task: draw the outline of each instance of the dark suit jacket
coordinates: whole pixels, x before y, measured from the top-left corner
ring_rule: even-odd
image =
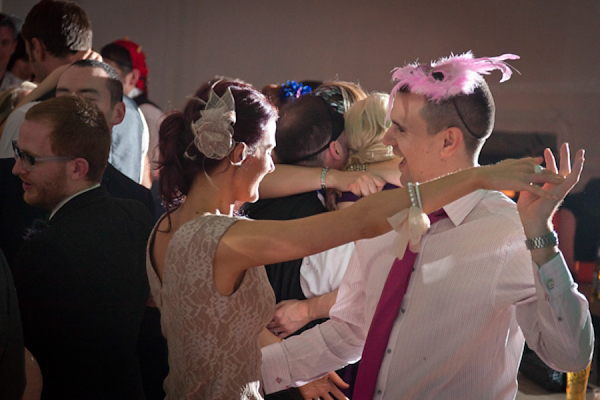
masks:
[[[14,260],[13,272],[21,311],[25,345],[38,360],[44,380],[42,399],[120,399],[139,398],[139,367],[135,353],[138,334],[149,291],[145,265],[145,247],[151,228],[152,219],[147,209],[137,201],[112,198],[104,187],[99,187],[75,197],[58,210],[45,229],[33,235],[26,241]]]
[[[153,195],[151,191],[143,186],[135,182],[118,170],[112,165],[109,163],[106,168],[102,178],[101,185],[106,188],[110,195],[117,198],[138,200],[147,207],[154,221],[156,210]]]
[[[0,160],[0,248],[3,252],[9,265],[11,265],[14,257],[20,248],[27,231],[32,225],[34,220],[38,219],[42,219],[48,215],[48,211],[35,207],[29,206],[23,199],[23,191],[21,179],[11,173],[15,160],[11,158],[4,158]]]
[[[25,236],[35,220],[42,220],[50,216],[48,211],[28,205],[23,199],[23,191],[21,179],[11,173],[15,162],[14,158],[2,158],[0,162],[0,248],[4,253],[9,265],[13,265],[13,258],[21,247]],[[149,190],[133,181],[109,164],[103,175],[101,184],[106,188],[111,196],[118,198],[124,198],[137,200],[144,204],[153,216],[156,211],[152,194]]]
[[[20,400],[22,396],[25,386],[25,374],[24,351],[23,335],[16,293],[11,272],[1,250],[0,251],[0,399],[13,400]]]

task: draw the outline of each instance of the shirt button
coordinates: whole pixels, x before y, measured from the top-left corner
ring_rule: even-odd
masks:
[[[389,347],[386,351],[387,354],[390,354],[392,351]]]
[[[550,290],[552,290],[554,287],[554,283],[553,279],[548,279],[546,283],[547,288]]]
[[[405,313],[405,309],[403,308],[401,308],[400,311],[401,313]]]
[[[376,395],[381,395],[382,393],[382,392],[379,388],[376,393],[378,394]]]

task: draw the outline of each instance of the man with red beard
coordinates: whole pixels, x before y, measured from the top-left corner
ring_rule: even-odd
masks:
[[[27,203],[51,211],[47,226],[31,234],[15,258],[13,268],[20,307],[26,346],[39,362],[44,382],[42,399],[63,399],[76,398],[97,399],[114,398],[133,399],[142,398],[139,366],[136,354],[137,339],[148,296],[148,285],[145,269],[145,244],[151,228],[151,218],[147,209],[140,202],[112,198],[100,182],[107,164],[111,136],[105,117],[94,104],[75,96],[62,96],[39,103],[27,112],[17,141],[12,144],[17,161],[12,172],[23,180],[24,198]]]

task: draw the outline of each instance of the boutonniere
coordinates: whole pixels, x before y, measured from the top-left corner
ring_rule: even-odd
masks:
[[[48,221],[44,219],[35,219],[33,222],[31,227],[27,229],[24,239],[27,240],[31,239],[31,237],[45,229],[48,225]]]

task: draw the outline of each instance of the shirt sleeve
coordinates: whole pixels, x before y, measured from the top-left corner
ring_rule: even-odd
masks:
[[[352,242],[310,256],[304,257],[302,263],[300,270],[300,283],[304,296],[308,298],[319,296],[329,293],[339,288],[354,249],[354,243]]]
[[[362,267],[357,252],[354,251],[346,272],[340,286],[336,302],[330,312],[329,320],[306,331],[299,335],[287,339],[279,343],[273,344],[262,349],[262,372],[264,385],[266,393],[271,393],[295,386],[300,386],[319,378],[350,363],[360,359],[367,331],[364,318],[365,296],[366,268]]]
[[[539,267],[530,259],[535,285],[535,294],[516,303],[517,320],[523,331],[528,346],[538,354],[543,361],[556,370],[573,372],[585,369],[591,360],[593,352],[594,338],[588,301],[577,289],[578,285],[574,282],[561,252],[545,264]]]

